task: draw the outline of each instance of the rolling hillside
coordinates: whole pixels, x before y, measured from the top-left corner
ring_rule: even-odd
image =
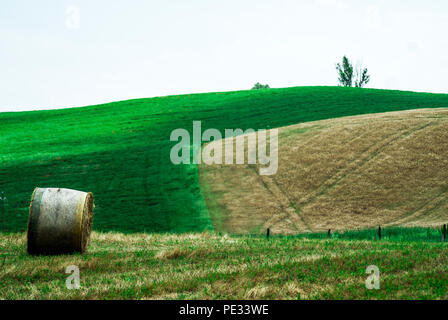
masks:
[[[213,228],[205,201],[199,186],[198,171],[195,165],[173,165],[169,159],[170,149],[176,142],[170,142],[170,132],[178,127],[192,131],[192,120],[202,120],[202,127],[223,130],[227,128],[257,129],[279,127],[305,122],[353,115],[423,108],[448,107],[448,95],[336,87],[297,87],[292,88],[186,95],[124,101],[89,107],[56,110],[0,114],[0,191],[5,191],[7,216],[6,226],[8,231],[21,231],[26,229],[29,201],[34,187],[62,187],[94,192],[96,205],[93,228],[100,231],[143,232],[181,232],[200,231]]]
[[[279,167],[276,175],[260,176],[255,165],[226,165],[200,166],[200,179],[216,230],[237,233],[264,233],[267,227],[275,233],[290,234],[321,231],[371,228],[377,226],[416,226],[420,227],[439,226],[448,222],[448,109],[424,109],[357,116],[311,122],[280,128],[278,145]]]

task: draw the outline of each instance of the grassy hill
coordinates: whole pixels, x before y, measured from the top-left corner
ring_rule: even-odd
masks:
[[[405,226],[436,227],[448,222],[448,109],[424,109],[357,116],[311,122],[280,128],[279,135],[279,168],[276,175],[260,176],[255,165],[200,165],[200,179],[214,224],[218,231],[240,233],[255,232],[264,233],[268,227],[275,233],[290,234],[316,231],[357,229],[395,225]]]
[[[252,129],[279,127],[298,123],[353,115],[423,108],[448,107],[448,95],[336,87],[299,87],[291,88],[173,96],[125,101],[81,108],[0,114],[0,190],[4,191],[7,198],[7,230],[12,231],[26,230],[29,201],[34,187],[61,187],[94,192],[96,206],[93,228],[101,231],[112,230],[124,232],[184,232],[201,231],[213,228],[199,184],[198,171],[195,165],[172,165],[169,156],[171,147],[176,143],[169,141],[171,130],[182,128],[192,131],[192,120],[202,120],[202,128],[233,128]]]

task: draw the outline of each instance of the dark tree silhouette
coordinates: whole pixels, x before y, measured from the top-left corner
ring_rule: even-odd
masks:
[[[266,84],[264,85],[258,82],[252,87],[252,90],[263,89],[268,89],[270,88],[268,84]]]
[[[357,66],[355,77],[355,87],[359,87],[360,88],[364,87],[370,80],[370,76],[368,73],[368,69],[361,66],[359,66],[358,68]]]
[[[353,86],[361,88],[365,86],[370,80],[370,76],[367,68],[363,68],[362,65],[358,65],[355,69],[348,58],[345,55],[342,60],[342,64],[337,62],[336,69],[338,73],[338,80],[340,85],[346,87],[351,87]]]
[[[353,82],[353,67],[351,63],[348,58],[345,55],[342,60],[342,64],[338,63],[337,62],[336,68],[339,77],[338,79],[341,86],[347,87],[351,87]]]

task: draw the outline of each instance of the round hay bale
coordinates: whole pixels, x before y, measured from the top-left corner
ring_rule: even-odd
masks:
[[[84,253],[88,247],[90,236],[93,213],[93,194],[69,189],[55,188],[36,188],[33,193],[30,206],[28,225],[27,244],[27,251],[31,254],[57,254],[78,252]]]

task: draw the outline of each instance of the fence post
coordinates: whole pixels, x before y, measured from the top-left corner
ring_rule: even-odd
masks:
[[[446,241],[447,227],[445,223],[442,228],[442,242],[445,242]]]
[[[328,233],[327,236],[329,240],[331,236],[331,229],[328,229]]]
[[[380,241],[381,239],[381,226],[379,226],[378,231],[378,235]]]
[[[5,214],[5,201],[6,199],[4,195],[4,193],[2,190],[0,198],[1,202],[2,210],[2,231],[5,232],[6,232],[6,228],[5,223],[6,225],[5,219],[6,221]]]
[[[268,227],[267,229],[266,238],[269,239],[270,234],[270,230]]]

